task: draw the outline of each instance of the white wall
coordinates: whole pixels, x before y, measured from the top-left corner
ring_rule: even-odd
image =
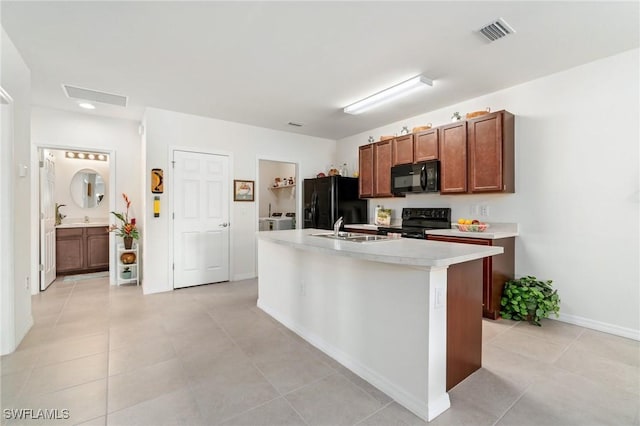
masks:
[[[108,222],[114,217],[109,217],[109,186],[110,168],[109,161],[101,161],[85,159],[72,159],[65,157],[65,150],[45,150],[52,153],[55,159],[55,183],[54,202],[66,205],[59,210],[66,216],[62,222],[65,223],[72,223],[82,219],[87,215],[92,222],[104,221]],[[76,204],[72,195],[71,181],[77,172],[84,169],[91,169],[96,171],[103,179],[105,183],[105,194],[100,204],[91,208],[84,208]],[[73,188],[77,191],[81,188]]]
[[[269,217],[269,204],[271,204],[271,212],[295,212],[296,200],[296,187],[272,189],[275,182],[275,178],[279,177],[280,179],[292,177],[295,179],[296,170],[295,169],[295,164],[271,161],[267,160],[259,160],[259,168],[260,172],[259,181],[259,187],[256,193],[259,193],[259,217]]]
[[[378,139],[380,135],[398,133],[404,124],[410,128],[431,122],[434,126],[448,123],[454,110],[464,113],[490,107],[494,110],[505,109],[516,115],[516,194],[438,196],[420,195],[377,200],[398,216],[403,206],[433,206],[452,207],[453,218],[470,216],[470,205],[487,204],[489,208],[488,222],[516,222],[521,225],[516,247],[516,276],[534,275],[542,279],[552,279],[561,297],[561,320],[634,338],[640,339],[639,208],[639,119],[639,53],[636,49],[543,78],[339,140],[337,144],[337,157],[357,162],[357,147],[366,144],[369,134]]]
[[[4,261],[2,267],[9,267],[8,271],[2,271],[0,287],[2,302],[1,326],[2,334],[0,353],[5,354],[14,350],[33,324],[29,283],[32,278],[30,270],[31,259],[29,255],[31,248],[31,241],[29,237],[30,217],[25,212],[30,212],[30,180],[29,173],[20,177],[17,170],[20,165],[29,166],[30,114],[31,89],[30,78],[30,71],[21,56],[4,30],[2,28],[1,41],[1,58],[0,85],[13,100],[12,117],[12,124],[13,135],[3,135],[13,140],[12,146],[2,146],[2,154],[12,156],[0,160],[2,165],[0,169],[3,201],[1,213],[3,230],[1,236]]]
[[[144,188],[150,187],[149,172],[152,167],[165,169],[165,192],[162,198],[163,214],[158,218],[153,217],[152,208],[153,195],[149,190],[144,193],[146,206],[144,215],[146,232],[143,236],[144,293],[151,293],[172,290],[170,265],[172,260],[170,243],[171,231],[169,218],[171,210],[171,185],[169,155],[171,147],[176,147],[213,152],[226,153],[231,156],[232,179],[256,180],[257,158],[299,163],[298,179],[313,176],[332,162],[335,155],[335,141],[262,128],[236,123],[150,108],[145,113],[145,133],[144,140],[146,155],[144,167]],[[231,202],[231,280],[251,278],[256,276],[256,237],[258,210],[255,202]]]
[[[125,211],[125,206],[121,194],[126,192],[132,201],[129,217],[142,217],[141,181],[141,138],[138,132],[139,122],[103,117],[82,113],[75,113],[41,107],[33,107],[31,124],[33,157],[36,161],[36,147],[89,150],[99,152],[108,152],[110,156],[109,165],[110,166],[108,188],[114,184],[114,199],[107,198],[106,205],[107,211]],[[38,228],[37,205],[38,190],[37,185],[32,189],[35,206],[32,212],[34,248],[33,259],[38,259]],[[115,257],[111,255],[111,282],[115,283]],[[62,210],[71,217],[88,209]],[[115,238],[112,233],[110,240],[112,255],[115,251]],[[144,234],[144,223],[138,221],[139,227]],[[91,161],[92,168],[98,168],[97,161]],[[38,280],[37,271],[34,271],[34,281]],[[92,213],[85,213],[80,215],[94,217]],[[110,223],[118,222],[110,215]],[[59,186],[68,188],[68,183],[63,183]],[[91,160],[74,160],[86,163]],[[32,265],[37,269],[37,260]]]

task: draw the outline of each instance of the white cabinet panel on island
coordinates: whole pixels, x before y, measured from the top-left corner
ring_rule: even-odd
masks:
[[[500,247],[476,246],[420,240],[400,239],[359,243],[312,236],[327,231],[310,229],[258,233],[258,266],[259,288],[258,306],[286,326],[425,420],[431,420],[450,407],[447,391],[480,367],[482,337],[482,258],[503,253]]]

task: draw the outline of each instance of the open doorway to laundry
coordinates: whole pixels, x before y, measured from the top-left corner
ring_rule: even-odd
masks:
[[[257,190],[258,196],[258,230],[264,231],[294,229],[297,227],[297,164],[291,162],[260,159],[258,166],[258,186]]]
[[[38,245],[39,249],[39,285],[33,292],[44,291],[55,279],[77,278],[80,274],[113,275],[113,239],[108,230],[110,220],[109,212],[114,210],[114,160],[112,152],[81,148],[41,147],[37,147],[39,172],[37,209],[39,221]],[[112,275],[109,282],[114,282]]]

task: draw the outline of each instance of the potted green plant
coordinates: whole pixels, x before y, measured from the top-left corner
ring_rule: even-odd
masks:
[[[558,318],[560,299],[556,290],[552,288],[552,280],[542,281],[533,276],[526,276],[521,278],[510,280],[505,283],[501,304],[502,308],[501,313],[502,318],[521,321],[526,320],[535,325],[541,326],[540,319],[548,317],[550,313],[554,313]]]

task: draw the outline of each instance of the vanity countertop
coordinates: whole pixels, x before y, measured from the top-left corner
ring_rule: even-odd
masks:
[[[71,221],[73,222],[68,222],[60,224],[61,225],[56,225],[56,228],[73,228],[94,227],[108,227],[109,223],[106,221],[91,221],[87,222],[81,221]]]

